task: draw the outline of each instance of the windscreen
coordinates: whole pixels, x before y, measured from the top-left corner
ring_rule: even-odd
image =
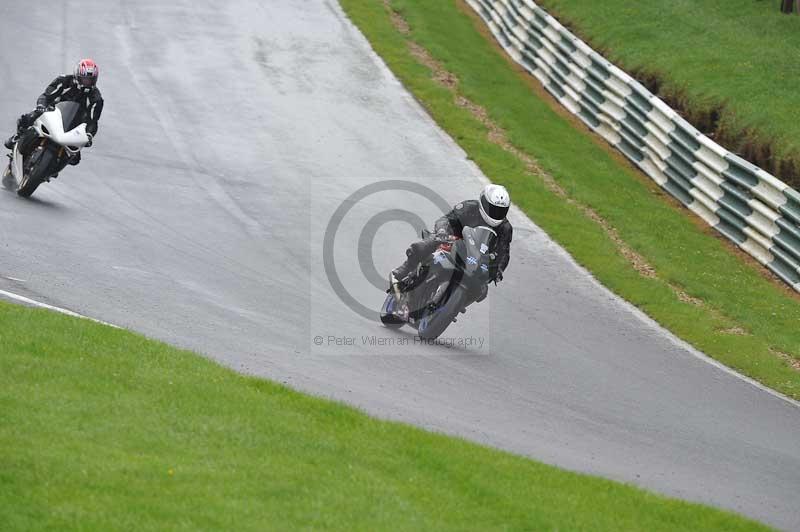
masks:
[[[85,121],[85,114],[81,105],[75,102],[61,102],[56,105],[60,112],[61,112],[64,131],[70,131]]]
[[[483,272],[488,272],[490,267],[494,261],[494,255],[497,238],[496,232],[490,228],[484,226],[474,227],[465,227],[462,232],[465,256],[460,258],[463,260],[464,267],[467,272],[473,272],[480,269]]]

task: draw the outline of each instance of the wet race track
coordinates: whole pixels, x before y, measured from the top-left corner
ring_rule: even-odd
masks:
[[[786,529],[800,530],[796,496],[800,481],[800,408],[711,364],[596,283],[536,226],[513,210],[512,261],[504,281],[446,332],[440,345],[421,345],[410,331],[388,331],[358,309],[380,307],[385,274],[400,262],[420,220],[431,224],[445,205],[476,196],[487,180],[402,88],[332,0],[303,2],[178,0],[170,2],[51,1],[0,7],[2,54],[2,122],[10,135],[15,117],[31,109],[44,86],[82,55],[92,55],[100,65],[105,109],[95,147],[84,151],[84,162],[41,187],[30,201],[0,189],[0,290],[75,311],[202,353],[236,369],[359,406],[374,415],[404,421],[517,452],[564,467],[630,482],[667,494],[732,509]],[[33,29],[51,11],[63,12],[63,25],[51,35]],[[80,16],[97,30],[90,36],[74,32]]]

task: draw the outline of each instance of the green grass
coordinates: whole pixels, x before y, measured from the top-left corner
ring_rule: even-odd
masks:
[[[570,0],[542,0],[538,2],[625,70],[637,72],[644,78],[654,77],[661,81],[660,95],[684,108],[691,121],[702,125],[714,109],[720,110],[719,124],[712,129],[719,141],[781,177],[796,187],[800,187],[800,64],[797,53],[800,17],[780,14],[778,0],[681,0],[633,2],[629,0],[578,1]]]
[[[0,303],[0,522],[4,530],[196,530],[201,529],[256,530],[274,529],[413,530],[757,530],[766,528],[729,513],[657,496],[622,484],[563,471],[520,457],[395,423],[379,421],[339,404],[306,396],[267,381],[245,377],[198,356],[123,331],[52,313]]]
[[[731,252],[730,246],[691,219],[688,212],[665,198],[656,186],[628,165],[622,165],[584,128],[578,128],[555,112],[549,103],[535,94],[526,75],[511,67],[494,43],[479,33],[482,23],[453,0],[394,0],[391,5],[410,23],[410,38],[400,34],[392,25],[381,0],[341,0],[346,11],[397,76],[490,178],[510,188],[513,201],[609,288],[638,307],[666,327],[715,359],[792,397],[800,399],[800,373],[770,350],[774,349],[800,360],[800,300],[778,282],[765,279],[763,269],[752,261],[746,262]],[[458,75],[460,93],[486,108],[492,119],[506,130],[514,145],[535,157],[573,199],[595,210],[616,229],[623,240],[655,268],[658,278],[644,278],[635,271],[600,226],[583,215],[578,208],[549,191],[540,178],[528,174],[520,161],[487,140],[486,129],[469,112],[455,104],[453,94],[433,81],[427,68],[419,64],[408,51],[408,38],[423,46],[450,71]],[[702,306],[680,301],[672,287],[678,287],[704,302]],[[516,269],[512,260],[508,275],[536,275],[535,264],[529,272]],[[736,327],[744,331],[745,335],[727,333]]]

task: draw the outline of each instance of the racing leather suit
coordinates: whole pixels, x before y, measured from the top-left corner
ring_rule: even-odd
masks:
[[[467,200],[454,206],[451,211],[436,221],[434,225],[434,232],[426,238],[420,241],[412,243],[406,251],[407,259],[404,263],[393,271],[395,278],[400,281],[416,270],[417,266],[434,252],[439,244],[439,239],[448,236],[455,236],[461,239],[463,227],[488,226],[481,215],[479,200]],[[498,237],[496,250],[498,270],[495,274],[495,281],[500,280],[510,260],[510,245],[514,228],[506,218],[499,226],[493,228]]]
[[[24,139],[20,144],[20,152],[24,155],[28,155],[35,146],[33,135],[23,136],[28,129],[44,111],[48,107],[64,101],[69,101],[81,104],[84,110],[86,118],[86,132],[95,137],[98,130],[98,122],[102,112],[104,102],[98,87],[92,87],[90,91],[85,92],[79,88],[74,75],[62,75],[54,79],[37,99],[37,110],[21,115],[17,122],[17,135]],[[60,168],[55,169],[55,173],[61,170],[67,163],[75,165],[80,161],[80,151],[74,158],[64,161]]]

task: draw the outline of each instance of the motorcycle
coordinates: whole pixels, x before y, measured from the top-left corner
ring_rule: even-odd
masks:
[[[23,133],[13,147],[9,163],[3,176],[4,185],[11,177],[18,183],[17,194],[23,197],[30,197],[42,182],[49,182],[52,173],[63,164],[64,158],[74,157],[84,147],[91,143],[92,135],[87,133],[82,106],[75,102],[60,102],[40,115],[31,127]],[[35,145],[33,149],[28,156],[23,156],[20,148]]]
[[[399,299],[390,290],[380,311],[381,322],[387,327],[396,328],[408,325],[416,329],[419,337],[425,339],[437,339],[457,317],[459,313],[466,313],[466,307],[485,298],[488,291],[488,285],[494,278],[497,257],[496,253],[497,235],[492,228],[484,226],[462,228],[462,238],[453,240],[439,240],[439,245],[430,258],[420,264],[408,287],[402,292]],[[431,234],[424,230],[421,237],[426,238]]]

